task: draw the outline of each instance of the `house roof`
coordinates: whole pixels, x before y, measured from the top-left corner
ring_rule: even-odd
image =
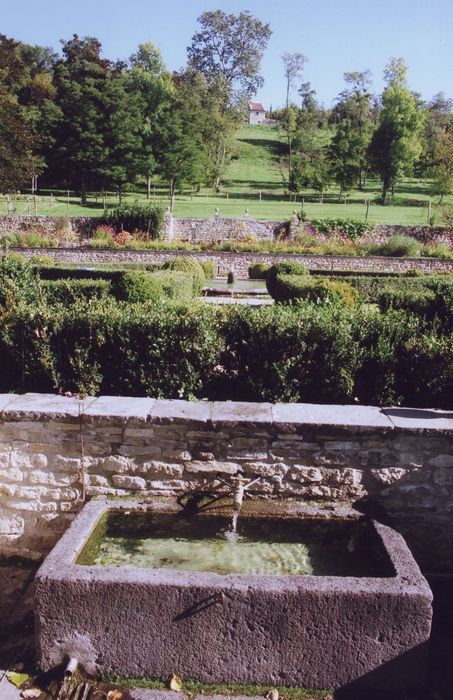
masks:
[[[249,102],[249,110],[252,111],[260,111],[264,112],[266,111],[262,104],[257,102]]]

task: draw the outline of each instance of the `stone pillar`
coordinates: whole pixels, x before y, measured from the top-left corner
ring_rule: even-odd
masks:
[[[164,215],[164,240],[172,241],[174,237],[174,219],[172,214],[168,208]]]

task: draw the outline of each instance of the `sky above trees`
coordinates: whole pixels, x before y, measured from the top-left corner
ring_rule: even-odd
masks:
[[[328,108],[344,88],[343,72],[371,70],[374,93],[383,90],[383,70],[390,56],[403,56],[409,66],[408,85],[427,100],[440,91],[453,98],[453,43],[450,36],[453,23],[453,3],[449,0],[381,0],[374,3],[352,0],[287,0],[273,3],[251,0],[210,0],[174,0],[168,3],[161,0],[86,0],[63,4],[58,0],[17,0],[13,3],[2,0],[2,32],[26,43],[51,46],[60,51],[59,39],[68,39],[74,34],[96,36],[101,41],[105,58],[128,57],[141,42],[152,41],[161,51],[168,70],[178,70],[187,63],[187,47],[197,28],[197,19],[203,11],[219,9],[232,13],[248,10],[263,21],[270,23],[273,33],[262,63],[262,74],[266,83],[256,96],[267,107],[285,105],[286,83],[281,54],[301,52],[308,58],[302,80],[311,82],[319,100]]]

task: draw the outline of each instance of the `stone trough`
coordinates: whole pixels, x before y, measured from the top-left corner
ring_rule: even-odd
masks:
[[[99,524],[110,513],[181,511],[176,503],[95,500],[88,503],[42,565],[36,580],[36,619],[39,664],[46,670],[75,657],[88,672],[97,676],[112,673],[127,677],[167,677],[173,673],[205,682],[252,683],[319,688],[361,688],[398,691],[411,687],[420,688],[425,680],[428,641],[431,627],[431,592],[402,537],[387,525],[371,520],[350,509],[325,510],[298,504],[245,502],[240,518],[278,518],[300,521],[333,522],[366,528],[373,575],[275,575],[233,574],[117,566],[88,565],[77,563]]]

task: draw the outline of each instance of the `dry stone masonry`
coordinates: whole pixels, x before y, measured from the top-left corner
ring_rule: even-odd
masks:
[[[99,496],[126,497],[181,494],[200,489],[209,490],[219,485],[218,479],[242,471],[248,476],[261,476],[252,493],[258,498],[293,498],[328,508],[335,504],[355,504],[359,509],[383,508],[406,539],[425,571],[449,571],[453,566],[453,414],[431,410],[299,404],[272,404],[191,402],[118,397],[76,399],[42,394],[0,395],[0,554],[40,558],[49,551],[86,500]]]
[[[215,263],[219,275],[226,276],[232,270],[238,278],[248,278],[248,268],[253,263],[260,262],[270,266],[281,261],[295,261],[303,264],[310,270],[342,271],[403,272],[414,269],[424,272],[453,272],[453,259],[444,260],[433,258],[396,258],[373,256],[364,257],[339,255],[307,255],[247,252],[249,253],[234,253],[213,251],[195,252],[178,251],[128,250],[76,248],[21,248],[15,250],[29,259],[36,255],[45,255],[63,263],[77,263],[81,265],[101,263],[124,263],[159,264],[174,258],[189,255],[193,259],[201,262],[209,260]]]

